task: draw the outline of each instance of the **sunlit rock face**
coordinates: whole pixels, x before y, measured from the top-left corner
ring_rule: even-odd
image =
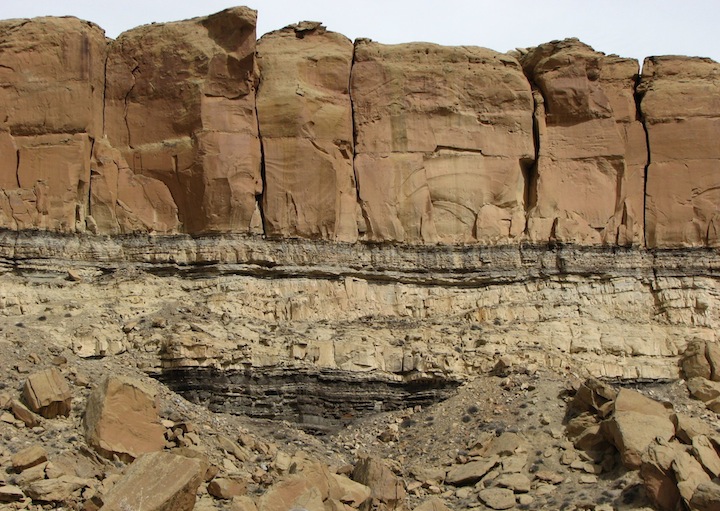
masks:
[[[125,32],[109,45],[107,65],[107,82],[105,106],[105,130],[110,143],[119,149],[132,172],[160,180],[167,186],[177,207],[182,230],[189,233],[210,232],[249,232],[261,225],[256,197],[262,191],[260,146],[255,111],[255,89],[257,78],[255,58],[256,12],[240,6],[207,17],[173,23],[147,25]]]
[[[540,45],[524,53],[520,60],[535,89],[536,106],[535,115],[538,133],[538,157],[531,209],[528,216],[528,237],[535,242],[547,242],[553,240],[583,244],[640,245],[643,241],[644,176],[647,153],[645,134],[637,112],[634,94],[639,69],[637,61],[605,55],[574,39]]]
[[[650,149],[650,159],[647,180],[647,247],[719,247],[720,240],[720,65],[710,59],[665,56],[645,59],[640,89],[642,96],[641,107],[647,130]]]
[[[257,105],[264,159],[265,183],[263,206],[266,234],[270,236],[294,236],[356,242],[358,235],[357,219],[358,215],[357,194],[353,169],[353,132],[352,109],[349,86],[353,54],[353,43],[342,35],[328,31],[318,23],[306,22],[264,35],[258,43],[258,58],[261,80],[257,101]]]
[[[356,138],[355,168],[367,239],[377,241],[396,241],[412,243],[505,243],[519,239],[525,228],[525,188],[524,172],[534,157],[532,119],[533,105],[530,87],[517,61],[512,57],[482,48],[446,47],[423,43],[388,46],[360,39],[356,44],[351,88],[353,101]]]
[[[102,133],[105,45],[104,33],[98,26],[73,18],[48,18],[29,20],[9,20],[0,22],[0,228],[21,229],[44,229],[63,232],[83,230],[88,207],[88,191],[90,183],[90,163],[93,143]]]

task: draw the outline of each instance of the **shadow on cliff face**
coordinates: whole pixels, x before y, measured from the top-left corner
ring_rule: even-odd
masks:
[[[155,377],[190,401],[205,406],[215,413],[241,414],[254,418],[293,422],[308,432],[318,434],[330,433],[362,417],[377,413],[418,406],[425,407],[444,400],[453,395],[460,381],[437,378],[407,379],[396,381],[376,372],[368,374],[348,371],[310,371],[296,368],[282,369],[223,370],[200,367],[167,369]]]

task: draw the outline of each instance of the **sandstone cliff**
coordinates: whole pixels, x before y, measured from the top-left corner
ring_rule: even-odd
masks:
[[[557,41],[508,55],[473,47],[443,47],[422,42],[390,46],[363,40],[352,42],[310,21],[268,34],[256,43],[254,10],[240,7],[192,20],[139,27],[108,41],[99,27],[73,18],[45,18],[2,21],[0,160],[0,227],[13,230],[34,229],[68,233],[124,234],[135,233],[176,234],[244,233],[341,241],[500,245],[523,243],[571,243],[594,246],[632,246],[640,248],[715,247],[718,243],[718,64],[704,58],[648,57],[640,76],[638,62],[598,52],[576,40]]]

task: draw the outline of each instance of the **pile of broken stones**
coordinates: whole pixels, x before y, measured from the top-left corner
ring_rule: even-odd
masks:
[[[552,500],[543,499],[574,479],[586,488],[600,483],[607,474],[618,474],[617,460],[642,483],[649,500],[659,510],[688,509],[702,511],[720,509],[719,458],[720,435],[704,421],[672,410],[672,406],[627,388],[616,388],[593,378],[575,386],[566,415],[564,432],[554,428],[552,437],[559,447],[549,460],[559,455],[557,467],[532,462],[535,445],[528,431],[476,431],[467,447],[442,464],[416,464],[400,466],[393,460],[358,453],[353,464],[333,463],[306,452],[265,440],[245,430],[213,430],[204,422],[162,408],[159,384],[150,379],[114,374],[91,382],[59,362],[52,367],[29,372],[19,388],[0,390],[0,424],[30,433],[0,449],[0,509],[162,510],[315,511],[360,509],[434,511],[453,509],[545,509]],[[691,390],[697,377],[713,388],[714,362],[712,347],[691,345],[682,367],[688,375],[706,362],[709,377],[693,376],[687,380]],[[526,393],[530,376],[495,377],[502,387]],[[607,511],[620,508],[607,501],[590,506],[569,508]],[[391,434],[371,432],[387,444],[392,444]],[[549,416],[541,424],[556,424]]]

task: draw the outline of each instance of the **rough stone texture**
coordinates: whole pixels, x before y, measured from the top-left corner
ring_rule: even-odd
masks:
[[[720,247],[720,146],[717,142],[720,136],[720,64],[708,59],[668,56],[647,58],[644,63],[642,79],[639,86],[642,97],[641,107],[648,135],[650,150],[650,162],[647,179],[647,246],[651,248],[707,246]]]
[[[195,505],[197,489],[202,481],[206,467],[199,460],[162,452],[146,453],[137,458],[130,466],[127,472],[112,488],[104,498],[103,511],[124,511],[128,509],[141,509],[145,511],[191,511]]]
[[[445,47],[424,43],[416,43],[390,46],[359,39],[355,45],[355,62],[352,73],[352,90],[356,139],[355,165],[367,239],[377,241],[396,241],[412,243],[462,243],[479,241],[486,244],[503,243],[518,239],[524,230],[525,181],[524,174],[534,156],[532,129],[533,104],[529,85],[514,57],[481,48],[467,47]]]
[[[370,488],[371,492],[371,499],[367,500],[361,509],[371,509],[373,505],[383,504],[389,509],[393,509],[404,500],[406,493],[402,480],[397,477],[383,462],[375,458],[369,457],[365,457],[358,461],[355,467],[352,475],[352,479],[357,482]]]
[[[92,220],[88,222],[88,228],[95,233],[110,234],[129,234],[137,232],[164,233],[176,232],[179,228],[177,207],[168,188],[162,181],[140,174],[134,174],[119,151],[111,146],[105,138],[95,143],[92,173],[90,183],[90,211]]]
[[[720,510],[720,486],[715,482],[703,482],[698,485],[690,501],[690,508],[696,511],[716,511]]]
[[[451,467],[448,472],[445,481],[450,484],[457,486],[473,484],[480,480],[484,476],[500,461],[496,455],[488,459],[479,460]]]
[[[488,507],[492,509],[501,510],[513,508],[516,503],[515,497],[512,491],[508,489],[496,488],[488,488],[480,491],[478,495],[481,502],[482,502]]]
[[[70,17],[60,18],[47,17],[30,20],[8,20],[0,22],[0,161],[0,228],[21,229],[45,229],[68,232],[84,229],[84,220],[88,205],[88,189],[90,178],[90,161],[93,141],[101,136],[104,80],[105,38],[102,29],[93,24]]]
[[[105,109],[105,125],[109,142],[120,151],[134,173],[159,179],[168,187],[177,206],[182,229],[188,232],[249,232],[261,222],[255,196],[261,193],[260,152],[254,103],[257,75],[254,55],[256,11],[238,6],[204,18],[172,23],[147,25],[125,32],[110,44],[107,66],[107,83]]]
[[[636,60],[603,55],[574,38],[540,45],[521,56],[523,68],[536,89],[535,95],[536,105],[535,117],[539,138],[538,156],[534,186],[528,219],[528,236],[537,243],[554,240],[584,244],[639,245],[643,244],[644,172],[647,156],[644,128],[637,118],[634,94],[639,68]]]
[[[115,455],[128,462],[144,453],[161,450],[165,444],[165,429],[160,423],[153,396],[145,386],[132,379],[119,376],[108,376],[95,388],[88,398],[84,421],[86,441],[103,456],[111,459]]]
[[[13,469],[17,472],[21,472],[35,466],[47,461],[47,453],[41,445],[35,444],[18,452],[12,457],[11,461]]]
[[[354,45],[343,35],[326,31],[320,23],[304,22],[263,36],[258,43],[258,59],[261,80],[257,100],[257,109],[264,156],[265,184],[263,207],[266,234],[270,236],[294,236],[331,239],[353,242],[357,240],[357,193],[353,168],[353,122],[349,85]]]
[[[27,379],[23,388],[23,397],[25,402],[31,410],[47,418],[53,418],[59,415],[68,416],[71,410],[72,394],[68,385],[64,378],[56,368],[52,368],[30,375]]]
[[[101,136],[104,80],[105,38],[102,29],[93,24],[70,17],[56,18],[47,17],[30,20],[8,20],[0,22],[0,173],[0,227],[14,229],[46,229],[68,232],[84,229],[84,218],[88,205],[88,189],[90,178],[90,161],[93,141]]]
[[[623,464],[630,469],[636,469],[640,467],[642,462],[642,455],[656,438],[661,438],[668,442],[675,434],[675,428],[670,418],[670,411],[660,403],[644,396],[638,392],[627,389],[621,389],[614,403],[614,412],[612,418],[603,424],[608,427],[608,436],[620,452]]]

